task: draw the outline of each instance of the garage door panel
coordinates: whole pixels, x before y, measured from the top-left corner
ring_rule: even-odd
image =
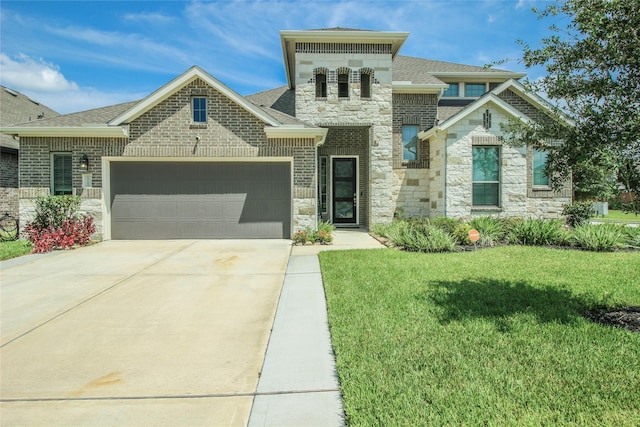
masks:
[[[111,193],[112,239],[219,238],[288,238],[291,226],[291,193],[290,162],[261,163],[255,162],[175,162],[111,162]]]

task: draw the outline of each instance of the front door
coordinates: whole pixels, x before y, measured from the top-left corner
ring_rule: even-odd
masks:
[[[332,158],[332,178],[333,222],[337,224],[357,224],[357,158]]]

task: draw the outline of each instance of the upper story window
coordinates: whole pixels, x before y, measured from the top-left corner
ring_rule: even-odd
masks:
[[[549,186],[549,178],[546,173],[545,170],[547,162],[548,151],[535,149],[533,152],[533,186]]]
[[[486,85],[483,83],[465,83],[465,97],[477,97],[481,96],[485,93],[486,89]]]
[[[367,72],[362,71],[360,75],[361,91],[361,98],[371,98],[371,75]]]
[[[315,74],[315,90],[317,98],[327,98],[327,77],[326,70],[317,70]]]
[[[499,206],[500,168],[500,148],[497,146],[473,146],[472,151],[472,158],[473,164],[472,169],[472,204],[475,206]]]
[[[348,72],[340,71],[338,74],[338,97],[341,98],[348,98],[349,96],[349,76]]]
[[[207,123],[207,97],[192,97],[192,103],[193,123]]]
[[[51,190],[53,195],[69,195],[73,193],[72,178],[72,153],[52,153],[52,157],[51,180],[52,188]]]
[[[402,144],[403,148],[402,161],[414,161],[418,160],[418,125],[402,125]]]
[[[459,95],[459,84],[457,83],[449,83],[449,87],[444,91],[442,96],[445,97],[458,97]]]

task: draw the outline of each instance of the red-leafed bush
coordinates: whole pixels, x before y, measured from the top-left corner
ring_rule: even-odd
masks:
[[[80,200],[75,196],[49,196],[36,199],[36,218],[26,226],[24,233],[31,242],[33,247],[32,253],[41,253],[48,252],[54,249],[69,249],[75,246],[87,244],[95,230],[94,219],[86,215],[78,215],[77,210]]]

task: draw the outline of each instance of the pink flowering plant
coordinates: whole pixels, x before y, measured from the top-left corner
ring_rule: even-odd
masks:
[[[32,243],[33,253],[42,253],[57,249],[67,249],[88,244],[91,236],[95,231],[94,219],[87,215],[81,215],[77,212],[80,204],[80,198],[76,196],[45,196],[36,198],[36,215],[33,221],[29,222],[25,228],[24,233]]]

